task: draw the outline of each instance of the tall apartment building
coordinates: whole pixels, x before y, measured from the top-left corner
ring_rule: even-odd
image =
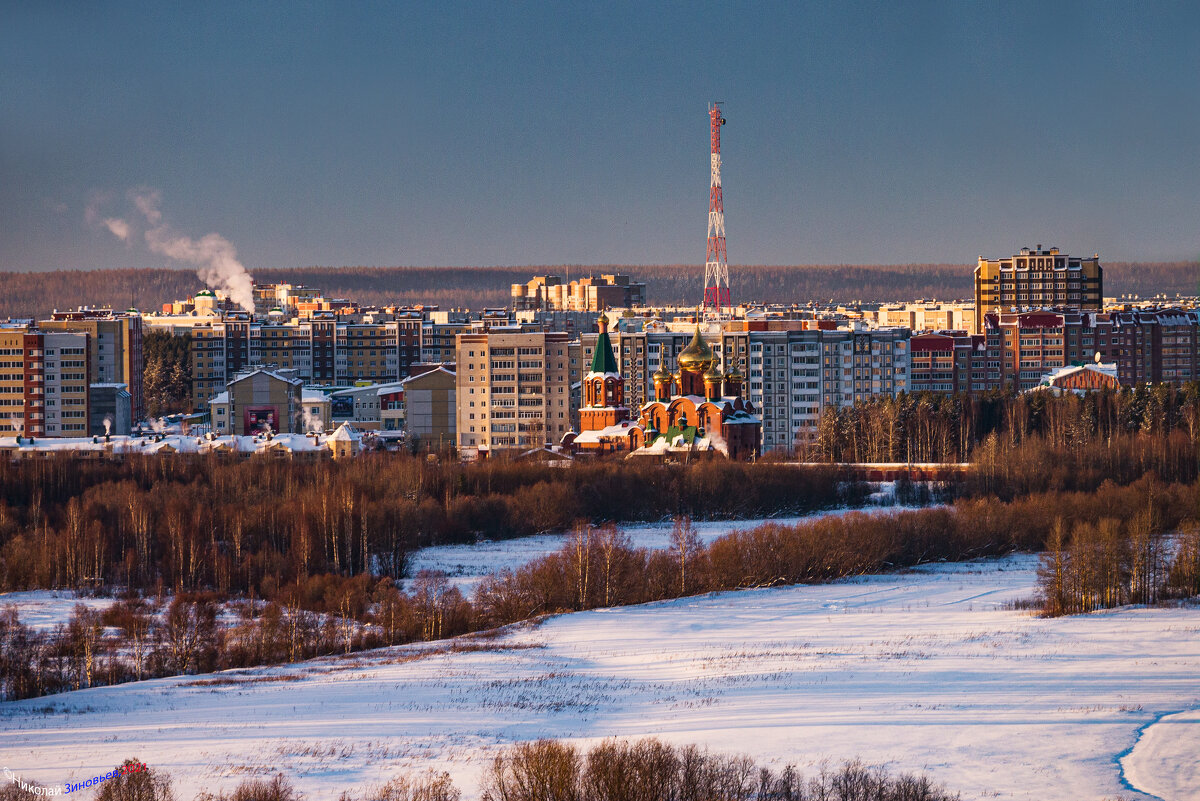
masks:
[[[130,397],[130,426],[145,418],[143,390],[144,367],[142,337],[143,320],[136,311],[114,313],[111,309],[97,309],[82,307],[74,311],[53,313],[51,319],[39,321],[39,328],[46,331],[60,331],[83,332],[89,334],[90,360],[92,371],[90,381],[99,384],[125,384]]]
[[[220,317],[155,317],[148,322],[149,327],[190,335],[190,363],[193,381],[192,403],[195,408],[203,408],[213,396],[225,390],[226,384],[247,367],[295,369],[306,384],[333,386],[361,382],[382,383],[404,379],[409,375],[411,365],[420,360],[422,318],[417,312],[398,314],[394,319],[376,322],[341,322],[333,313],[322,312],[305,319],[276,322],[260,322],[243,313],[228,313]]]
[[[1073,257],[1062,253],[1055,247],[1044,249],[1039,244],[1036,249],[1022,248],[1018,254],[1004,259],[991,260],[980,257],[974,275],[976,333],[981,333],[985,315],[1002,311],[1020,311],[1057,306],[1098,311],[1103,307],[1102,269],[1098,254],[1090,258]]]
[[[86,332],[69,332],[43,331],[30,323],[0,323],[0,433],[7,435],[20,434],[29,437],[60,437],[87,436],[89,427],[90,337]]]
[[[460,454],[470,458],[509,449],[526,449],[557,443],[573,426],[576,411],[572,408],[568,374],[568,336],[564,333],[523,331],[518,328],[495,327],[485,332],[459,335],[457,339],[456,364],[457,437]]]
[[[631,281],[629,276],[621,274],[604,274],[598,277],[594,275],[565,283],[561,276],[538,276],[528,282],[511,285],[512,308],[517,311],[530,310],[583,311],[599,312],[609,308],[627,308],[644,306],[646,301],[645,283]]]

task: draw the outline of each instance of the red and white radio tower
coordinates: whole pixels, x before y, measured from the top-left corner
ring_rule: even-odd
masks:
[[[707,251],[703,308],[705,316],[719,318],[732,310],[730,297],[721,176],[721,150],[720,139],[721,127],[726,121],[722,116],[719,104],[713,103],[709,109],[711,136],[711,162],[710,201],[708,217]]]

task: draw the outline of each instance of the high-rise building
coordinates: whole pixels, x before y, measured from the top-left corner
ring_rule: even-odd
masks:
[[[223,392],[227,383],[248,366],[286,370],[295,369],[306,384],[329,386],[346,385],[358,382],[385,383],[409,377],[410,367],[421,359],[422,318],[418,312],[398,313],[390,320],[353,322],[340,320],[331,312],[314,313],[310,318],[275,322],[254,320],[244,313],[233,312],[219,317],[156,317],[147,322],[151,328],[190,335],[190,365],[192,373],[192,407],[204,408],[213,395]]]
[[[85,332],[67,332],[45,331],[29,323],[0,323],[0,434],[30,437],[75,437],[88,435],[89,424],[90,351],[89,344],[90,335]]]
[[[564,333],[522,330],[518,327],[494,327],[484,332],[458,335],[456,351],[456,374],[457,434],[460,453],[469,458],[509,449],[526,449],[559,443],[564,435],[572,429],[573,413],[568,374],[568,336]]]
[[[130,425],[136,425],[145,415],[143,392],[144,369],[142,336],[143,322],[141,315],[134,311],[124,312],[82,307],[74,311],[53,313],[50,319],[39,321],[38,328],[47,331],[62,331],[83,332],[89,334],[90,360],[92,369],[91,382],[103,384],[124,384],[130,396]]]
[[[1100,311],[1103,305],[1102,269],[1098,254],[1090,258],[1073,257],[1062,253],[1056,246],[1045,250],[1040,244],[1034,249],[1025,247],[1012,257],[994,260],[979,258],[974,277],[976,333],[981,333],[985,315],[1002,311],[1021,311],[1058,306],[1076,309]]]

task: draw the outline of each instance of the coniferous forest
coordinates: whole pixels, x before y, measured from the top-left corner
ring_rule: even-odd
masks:
[[[685,265],[541,265],[501,267],[339,267],[267,268],[248,264],[257,282],[305,284],[319,288],[329,297],[350,298],[364,305],[425,304],[476,309],[507,306],[511,301],[509,285],[528,281],[535,275],[553,274],[568,279],[618,272],[647,283],[647,300],[653,305],[696,305],[702,293],[703,264]],[[731,285],[734,301],[751,298],[759,302],[791,304],[803,299],[858,301],[895,301],[920,298],[948,300],[972,297],[973,264],[907,264],[903,265],[735,265],[731,270]],[[205,285],[188,269],[93,270],[84,269],[26,273],[0,271],[0,317],[39,317],[52,311],[51,298],[60,310],[86,304],[122,309],[132,306],[150,311],[167,302],[192,296]],[[1142,297],[1198,294],[1197,265],[1193,262],[1143,263],[1104,263],[1104,293],[1113,298],[1133,293]]]

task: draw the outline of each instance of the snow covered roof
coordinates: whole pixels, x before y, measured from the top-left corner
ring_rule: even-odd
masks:
[[[200,436],[175,434],[139,436],[113,435],[106,440],[103,436],[68,438],[37,438],[32,442],[23,436],[19,445],[16,437],[0,437],[0,450],[23,453],[87,453],[198,454],[214,452],[247,454],[283,450],[290,452],[319,452],[326,448],[330,441],[360,441],[362,436],[350,426],[343,425],[332,435],[291,433],[275,434],[270,437],[246,435]]]
[[[610,439],[616,437],[628,437],[636,430],[641,429],[637,421],[627,420],[598,430],[593,430],[580,432],[574,439],[575,444],[585,443],[592,444],[598,444],[604,439]]]
[[[211,398],[209,402],[210,404],[226,404],[230,403],[230,396],[228,391],[222,391]]]
[[[438,372],[446,373],[448,375],[452,377],[456,376],[456,371],[448,369],[443,365],[439,365],[435,368],[416,375],[409,376],[398,383],[402,386],[415,379],[422,378]]]
[[[303,386],[303,381],[298,378],[292,378],[286,377],[275,371],[264,368],[255,368],[243,374],[239,375],[229,382],[230,386],[253,377],[254,376],[261,373],[277,380],[282,381],[295,386]]]
[[[361,441],[361,436],[354,427],[347,423],[342,423],[329,438],[330,440],[343,442],[348,441]]]

